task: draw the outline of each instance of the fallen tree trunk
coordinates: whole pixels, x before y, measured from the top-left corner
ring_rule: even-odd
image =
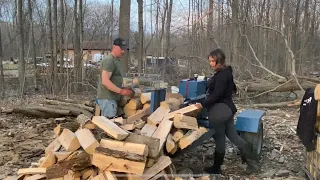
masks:
[[[55,105],[68,106],[80,108],[93,113],[94,112],[94,108],[86,106],[82,104],[76,104],[63,102],[52,100],[45,100],[45,102],[46,104]]]
[[[92,117],[93,116],[93,112],[92,114],[91,112],[81,108],[72,106],[73,105],[68,105],[64,106],[60,105],[55,105],[45,104],[45,107],[52,108],[52,109],[56,109],[69,110],[72,115],[76,117],[81,114],[83,114],[89,117]]]
[[[282,102],[276,103],[270,103],[254,104],[245,104],[247,105],[242,104],[238,104],[236,105],[244,108],[273,108],[288,107],[295,106],[299,105],[301,100],[295,100],[293,101]]]
[[[257,92],[259,93],[267,91],[274,92],[279,92],[292,91],[299,90],[301,89],[295,80],[287,83],[282,86],[281,85],[280,83],[276,82],[265,81],[261,81],[259,82],[255,82],[241,83],[237,84],[238,87],[243,90],[247,92]],[[312,88],[316,86],[318,84],[313,82],[307,81],[301,81],[300,84],[303,88],[303,89]]]
[[[55,118],[63,116],[63,115],[52,112],[52,113],[40,111],[35,109],[29,108],[15,107],[17,108],[12,109],[12,112],[8,111],[7,113],[14,113],[23,114],[29,116],[37,117],[42,118]]]
[[[67,99],[59,98],[55,97],[55,98],[50,97],[46,97],[47,100],[53,100],[63,102],[75,104],[80,104],[89,106],[91,104],[90,101],[86,101],[71,99]]]

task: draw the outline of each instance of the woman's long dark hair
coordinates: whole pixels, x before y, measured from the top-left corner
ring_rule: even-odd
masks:
[[[225,58],[226,58],[225,54],[222,50],[218,48],[219,49],[214,49],[214,50],[210,52],[209,56],[213,57],[215,59],[216,63],[221,65],[224,66],[225,66]]]

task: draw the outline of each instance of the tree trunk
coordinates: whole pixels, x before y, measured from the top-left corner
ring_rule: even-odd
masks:
[[[238,58],[236,58],[238,53],[237,51],[238,35],[238,19],[239,9],[238,11],[239,4],[238,0],[232,0],[231,4],[232,14],[232,30],[230,44],[231,44],[231,48],[232,54],[231,52],[230,58],[231,62],[232,62]]]
[[[78,92],[79,90],[79,84],[78,86],[79,81],[81,78],[81,58],[80,36],[80,20],[78,10],[78,0],[75,0],[74,7],[74,16],[75,20],[74,35],[74,61],[75,67],[74,65],[75,70],[74,79],[74,92]]]
[[[121,0],[120,3],[120,7],[119,26],[119,36],[125,40],[126,42],[127,40],[128,47],[129,49],[129,42],[130,24],[130,10],[131,0]],[[129,55],[129,51],[126,51],[122,58],[122,62],[123,70],[124,73],[128,73]]]
[[[170,47],[170,32],[171,20],[172,12],[173,0],[170,0],[169,6],[167,14],[166,30],[166,53],[165,57],[169,57]]]
[[[36,92],[38,90],[37,73],[37,67],[36,54],[35,45],[34,30],[33,16],[32,5],[31,0],[28,0],[28,5],[29,17],[31,32],[30,31],[31,35],[31,53],[33,61],[34,67],[34,86]]]
[[[56,94],[58,90],[58,86],[57,71],[57,62],[58,38],[58,33],[57,26],[58,28],[57,13],[57,0],[53,0],[53,41],[54,47],[53,51],[54,61],[53,66],[54,64],[53,79],[53,93]]]
[[[214,37],[212,37],[213,33],[213,8],[214,0],[209,0],[209,7],[208,11],[209,11],[207,27],[207,41],[206,39],[207,45],[207,52],[211,52],[209,51],[213,48],[213,44],[211,42],[213,41],[210,39]],[[218,22],[218,30],[220,24]],[[219,17],[218,20],[219,22]]]
[[[143,0],[137,0],[138,2],[138,8],[139,24],[139,38],[137,48],[138,46],[138,57],[137,55],[138,63],[138,72],[141,73],[142,73],[143,54],[143,46],[144,48],[143,41],[144,37],[143,22]]]
[[[50,75],[50,92],[53,93],[54,83],[54,68],[55,70],[54,56],[53,51],[54,53],[54,48],[53,35],[52,20],[51,13],[52,15],[51,4],[51,0],[47,0],[48,6],[48,15],[49,31],[49,37],[50,53],[50,64],[51,68]]]
[[[20,95],[22,95],[24,91],[25,81],[25,67],[24,50],[24,38],[23,13],[23,4],[22,0],[18,0],[18,14],[19,38],[19,73],[20,91]]]
[[[62,74],[64,71],[64,31],[65,23],[64,6],[64,0],[60,0],[60,73]]]
[[[0,97],[3,98],[5,97],[5,88],[4,75],[3,62],[3,58],[2,43],[1,34],[2,36],[1,26],[0,28],[0,84],[2,84],[1,87],[1,95]]]

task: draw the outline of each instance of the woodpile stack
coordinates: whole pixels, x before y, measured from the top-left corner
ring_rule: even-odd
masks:
[[[129,179],[140,180],[157,179],[161,177],[168,179],[180,179],[172,174],[175,174],[169,154],[173,154],[179,150],[185,148],[207,131],[204,127],[199,127],[195,118],[200,110],[195,105],[191,105],[180,108],[183,101],[182,96],[177,94],[167,94],[166,100],[162,102],[160,107],[150,114],[150,102],[151,94],[143,93],[138,96],[137,95],[128,101],[124,106],[128,118],[124,119],[120,117],[112,119],[97,115],[91,117],[81,114],[72,122],[66,122],[58,120],[59,123],[54,130],[55,138],[50,145],[46,148],[43,156],[38,162],[34,163],[28,168],[19,169],[17,173],[20,179],[30,179],[34,180],[43,179],[57,179],[61,180],[72,179],[91,179],[95,180],[114,179]]]

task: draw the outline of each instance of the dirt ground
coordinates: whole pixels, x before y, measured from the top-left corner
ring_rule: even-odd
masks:
[[[227,152],[223,168],[223,172],[224,176],[215,177],[215,179],[305,179],[304,166],[305,152],[304,148],[295,133],[299,115],[298,106],[282,109],[266,109],[266,114],[263,119],[264,127],[264,137],[263,152],[261,160],[261,173],[248,176],[244,175],[245,165],[241,161],[237,148],[228,141]],[[42,157],[45,148],[54,138],[53,129],[55,126],[54,119],[43,119],[28,117],[16,114],[7,115],[1,114],[0,117],[0,180],[10,175],[16,175],[18,169],[29,167],[32,162],[36,162]],[[209,140],[203,145],[191,152],[185,154],[172,160],[177,172],[181,174],[192,174],[192,176],[197,176],[204,173],[203,168],[213,164],[213,154],[215,145],[214,140]],[[14,99],[10,99],[4,102],[0,102],[0,108],[6,109],[14,106],[20,102]],[[36,97],[29,97],[23,101],[29,104],[40,104],[44,97],[38,96]]]

